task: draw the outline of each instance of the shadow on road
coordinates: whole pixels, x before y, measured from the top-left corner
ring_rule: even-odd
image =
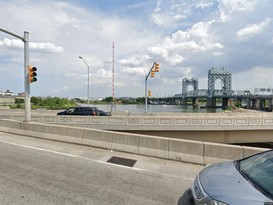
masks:
[[[191,190],[189,189],[187,189],[184,193],[179,199],[177,205],[194,205],[194,203]]]

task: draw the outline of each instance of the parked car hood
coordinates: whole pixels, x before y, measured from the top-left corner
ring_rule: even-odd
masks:
[[[265,196],[254,187],[242,176],[236,168],[234,162],[224,162],[222,163],[218,163],[207,167],[202,170],[199,175],[199,179],[202,186],[206,193],[213,198],[231,205],[264,205],[264,202],[273,202]]]

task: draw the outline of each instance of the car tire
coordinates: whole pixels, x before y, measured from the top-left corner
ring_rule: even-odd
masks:
[[[182,196],[182,198],[181,196],[178,202],[178,205],[194,205],[194,201],[192,195],[192,193],[190,189],[189,189],[187,190],[186,190]]]

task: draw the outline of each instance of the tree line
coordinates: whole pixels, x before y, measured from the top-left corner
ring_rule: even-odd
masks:
[[[78,105],[77,102],[74,101],[66,98],[54,97],[36,97],[32,96],[30,100],[31,104],[31,108],[34,109],[42,108],[47,109],[64,109]],[[24,108],[25,106],[24,98],[15,98],[15,106],[11,108]]]
[[[58,97],[38,97],[32,96],[30,99],[32,109],[37,109],[41,108],[46,109],[67,109],[67,108],[76,106],[80,104],[87,104],[87,101],[76,98],[71,99]],[[140,97],[138,98],[119,98],[115,99],[115,103],[118,104],[143,104],[145,103],[145,99],[144,97]],[[24,98],[19,97],[21,98],[15,98],[15,105],[11,106],[11,108],[18,109],[23,109],[25,105],[24,100]],[[96,104],[108,104],[113,103],[113,98],[111,97],[107,97],[100,100],[94,100],[89,103]]]

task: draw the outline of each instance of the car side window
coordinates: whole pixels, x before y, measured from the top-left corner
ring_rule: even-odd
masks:
[[[75,108],[75,113],[80,113],[81,112],[81,108]]]

